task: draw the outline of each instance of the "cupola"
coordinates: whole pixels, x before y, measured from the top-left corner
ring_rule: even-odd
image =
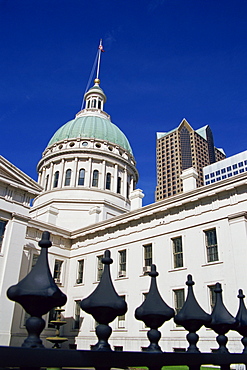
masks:
[[[99,87],[100,81],[97,77],[94,81],[94,86],[87,91],[84,96],[85,104],[85,108],[88,109],[93,109],[93,110],[97,109],[103,111],[104,105],[104,104],[106,101],[106,96],[100,86]]]

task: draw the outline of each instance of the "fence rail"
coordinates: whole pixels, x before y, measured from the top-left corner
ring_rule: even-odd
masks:
[[[116,368],[125,369],[131,367],[147,367],[151,370],[158,370],[165,366],[179,366],[186,365],[192,370],[200,369],[200,365],[206,365],[210,364],[215,366],[219,366],[224,370],[230,369],[230,364],[247,364],[247,355],[231,353],[226,354],[214,353],[161,353],[139,352],[130,352],[126,351],[120,352],[114,352],[100,351],[96,352],[88,350],[75,350],[33,349],[17,347],[0,347],[0,367],[4,368],[17,367],[36,368],[45,367],[49,367],[85,368],[92,367],[98,370],[106,370],[112,368]]]

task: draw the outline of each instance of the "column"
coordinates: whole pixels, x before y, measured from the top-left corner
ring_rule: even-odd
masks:
[[[87,169],[85,165],[85,186],[87,187],[91,187],[91,183],[92,171],[92,158],[89,158],[87,167]]]
[[[117,191],[117,187],[118,175],[118,166],[116,163],[115,166],[114,173],[113,190],[116,194]]]
[[[78,173],[78,157],[76,157],[74,161],[74,167],[72,171],[71,186],[76,187],[77,183]]]
[[[58,188],[61,188],[64,184],[65,173],[64,172],[65,163],[65,159],[62,159],[62,162],[60,166],[59,175],[58,184]]]
[[[105,190],[106,178],[106,162],[107,161],[103,160],[102,165],[101,177],[100,184],[100,188],[104,190]]]
[[[126,166],[125,165],[123,176],[123,191],[121,192],[124,197],[127,198],[127,181],[128,179]]]
[[[53,185],[53,182],[54,178],[53,180],[54,172],[53,174],[54,170],[54,163],[52,162],[50,166],[49,182],[48,185],[47,190],[51,190]]]

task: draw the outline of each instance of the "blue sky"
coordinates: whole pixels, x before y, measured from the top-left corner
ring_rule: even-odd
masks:
[[[108,99],[104,110],[111,115],[113,121],[127,136],[132,146],[140,176],[139,186],[145,192],[144,205],[153,202],[156,182],[155,157],[156,132],[170,130],[178,126],[185,117],[194,129],[209,124],[214,134],[215,146],[224,148],[228,157],[246,149],[247,119],[247,77],[246,73],[247,59],[247,0],[241,0],[114,0],[110,1],[58,0],[0,0],[0,29],[1,33],[0,52],[0,73],[1,87],[0,96],[1,154],[30,176],[36,179],[36,165],[51,136],[63,124],[72,119],[79,110],[97,50],[99,39],[103,38],[104,50],[100,72],[101,84]]]

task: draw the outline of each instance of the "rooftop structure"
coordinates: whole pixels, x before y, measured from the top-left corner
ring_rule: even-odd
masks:
[[[192,167],[197,171],[198,175],[196,182],[196,186],[198,187],[203,185],[203,167],[211,163],[216,162],[225,158],[224,150],[215,148],[212,131],[208,125],[196,130],[194,130],[188,122],[184,118],[179,126],[175,129],[166,133],[158,132],[157,137],[156,155],[157,171],[156,201],[158,201],[174,195],[183,192],[183,183],[181,177],[182,172],[187,169]]]
[[[206,185],[214,183],[230,177],[235,176],[246,171],[247,171],[247,150],[227,158],[219,162],[214,163],[203,168],[204,185]]]

